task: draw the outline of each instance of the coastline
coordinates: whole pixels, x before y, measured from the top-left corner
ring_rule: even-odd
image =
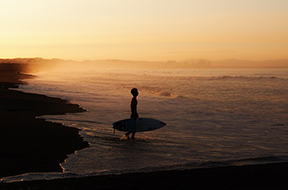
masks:
[[[253,165],[224,167],[204,169],[198,169],[178,171],[168,171],[144,173],[136,173],[116,175],[110,175],[91,177],[78,178],[60,179],[50,180],[32,181],[9,183],[0,183],[0,188],[7,190],[21,189],[23,190],[34,189],[41,190],[47,189],[60,190],[64,189],[75,190],[106,189],[112,189],[145,190],[150,189],[165,190],[169,189],[173,190],[178,189],[217,189],[226,190],[230,189],[237,190],[286,190],[288,187],[287,176],[288,178],[288,163],[279,163],[277,164]]]
[[[58,98],[53,98],[42,95],[22,92],[8,89],[10,88],[17,88],[19,84],[24,84],[20,79],[30,78],[34,76],[23,73],[27,65],[23,64],[0,64],[0,119],[1,123],[0,128],[1,131],[0,136],[1,147],[0,166],[0,177],[15,175],[31,172],[62,172],[62,168],[59,164],[65,160],[67,156],[75,151],[88,147],[88,143],[83,141],[79,134],[79,129],[64,126],[61,124],[49,122],[42,119],[37,119],[36,116],[47,115],[55,115],[69,113],[85,112],[79,105],[71,104],[65,100]]]
[[[0,86],[0,118],[2,123],[0,127],[1,133],[1,150],[0,174],[15,173],[9,175],[14,175],[31,171],[38,172],[62,171],[58,164],[67,157],[66,155],[82,148],[86,144],[80,136],[77,129],[63,126],[59,124],[48,122],[42,119],[35,119],[35,115],[74,113],[84,111],[77,105],[67,104],[67,101],[56,98],[50,98],[46,96],[21,92],[7,89],[13,87],[17,87],[17,84],[21,84],[20,78],[33,77],[29,75],[21,74],[21,71],[13,72],[14,74],[10,75],[5,72],[5,80],[10,78],[14,82],[4,81]],[[136,173],[116,175],[110,175],[80,178],[61,179],[46,181],[34,181],[10,183],[0,183],[0,189],[104,189],[191,189],[287,189],[288,185],[287,179],[288,175],[288,163],[273,164],[223,167],[206,169],[198,169],[178,171],[169,171],[142,173]]]

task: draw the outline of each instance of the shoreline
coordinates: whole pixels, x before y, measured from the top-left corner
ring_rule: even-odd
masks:
[[[279,163],[275,164],[252,165],[242,166],[235,166],[211,168],[201,169],[164,171],[144,173],[135,173],[115,175],[107,175],[91,177],[44,180],[29,181],[9,183],[0,183],[0,188],[7,190],[20,189],[24,190],[33,189],[47,189],[60,190],[65,189],[76,190],[81,189],[85,190],[96,189],[131,189],[145,190],[150,189],[165,190],[169,189],[173,190],[178,189],[217,189],[260,190],[286,190],[288,187],[287,176],[288,178],[288,163]]]
[[[49,122],[43,119],[36,118],[37,116],[46,115],[57,115],[61,114],[82,112],[86,111],[75,104],[71,104],[67,101],[59,98],[54,98],[43,95],[30,93],[26,93],[15,90],[11,90],[8,88],[16,88],[21,84],[25,84],[20,80],[33,77],[34,76],[27,74],[22,74],[26,65],[22,64],[0,64],[0,122],[1,120],[0,131],[1,152],[0,161],[0,178],[15,175],[32,172],[62,172],[63,170],[59,164],[67,158],[67,155],[89,146],[79,134],[79,129],[65,126],[61,124]]]

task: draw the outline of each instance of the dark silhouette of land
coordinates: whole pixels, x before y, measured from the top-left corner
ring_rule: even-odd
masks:
[[[0,177],[20,174],[30,172],[57,171],[61,172],[62,170],[59,163],[63,162],[67,155],[77,150],[84,148],[88,146],[88,142],[83,142],[83,138],[79,136],[79,129],[67,127],[59,124],[48,122],[43,119],[36,119],[35,116],[54,114],[52,115],[60,114],[81,112],[85,111],[77,105],[68,103],[67,101],[57,98],[52,98],[42,95],[27,93],[7,89],[10,88],[15,88],[22,83],[19,79],[32,78],[32,75],[23,74],[22,72],[26,71],[26,64],[0,64],[0,140],[1,144],[0,159]]]
[[[235,59],[223,60],[214,61],[206,59],[191,59],[179,61],[172,61],[174,60],[166,61],[142,61],[120,60],[115,59],[99,60],[89,60],[79,61],[56,59],[28,58],[17,58],[15,59],[0,59],[0,63],[17,63],[26,64],[26,70],[35,72],[39,71],[60,70],[80,70],[107,69],[196,69],[219,68],[231,68],[235,69],[240,68],[288,68],[288,59],[274,60],[253,61],[249,60],[239,60]]]

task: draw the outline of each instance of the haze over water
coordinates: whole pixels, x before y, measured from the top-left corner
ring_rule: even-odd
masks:
[[[87,112],[60,116],[45,116],[46,119],[81,129],[81,134],[91,145],[90,147],[79,151],[69,156],[65,163],[61,163],[65,173],[41,174],[31,174],[3,179],[9,181],[34,179],[89,176],[90,175],[115,174],[131,172],[141,172],[223,166],[253,164],[274,163],[288,160],[287,148],[288,144],[288,100],[287,96],[288,69],[197,69],[175,70],[139,70],[89,70],[78,72],[48,72],[38,73],[36,78],[28,81],[30,85],[23,85],[20,89],[27,92],[39,93],[66,99],[83,107],[88,110]],[[166,122],[167,126],[151,132],[136,133],[136,141],[122,139],[124,133],[117,131],[113,135],[112,123],[130,116],[130,104],[131,96],[129,90],[134,87],[138,88],[139,92],[138,103],[138,112],[140,117],[153,118]]]

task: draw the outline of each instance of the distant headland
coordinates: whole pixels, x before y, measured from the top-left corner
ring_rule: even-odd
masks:
[[[24,58],[0,59],[0,64],[8,64],[12,63],[21,64],[25,64],[26,67],[22,67],[20,72],[38,72],[39,71],[63,68],[75,68],[79,69],[83,68],[98,69],[186,69],[209,68],[288,68],[288,59],[274,60],[253,61],[249,60],[239,60],[235,59],[219,60],[215,61],[204,59],[192,59],[180,61],[175,61],[173,60],[160,62],[158,61],[144,61],[122,60],[115,59],[97,60],[89,60],[79,61],[59,59],[46,59],[37,57],[35,58]],[[25,71],[22,70],[25,68]]]

